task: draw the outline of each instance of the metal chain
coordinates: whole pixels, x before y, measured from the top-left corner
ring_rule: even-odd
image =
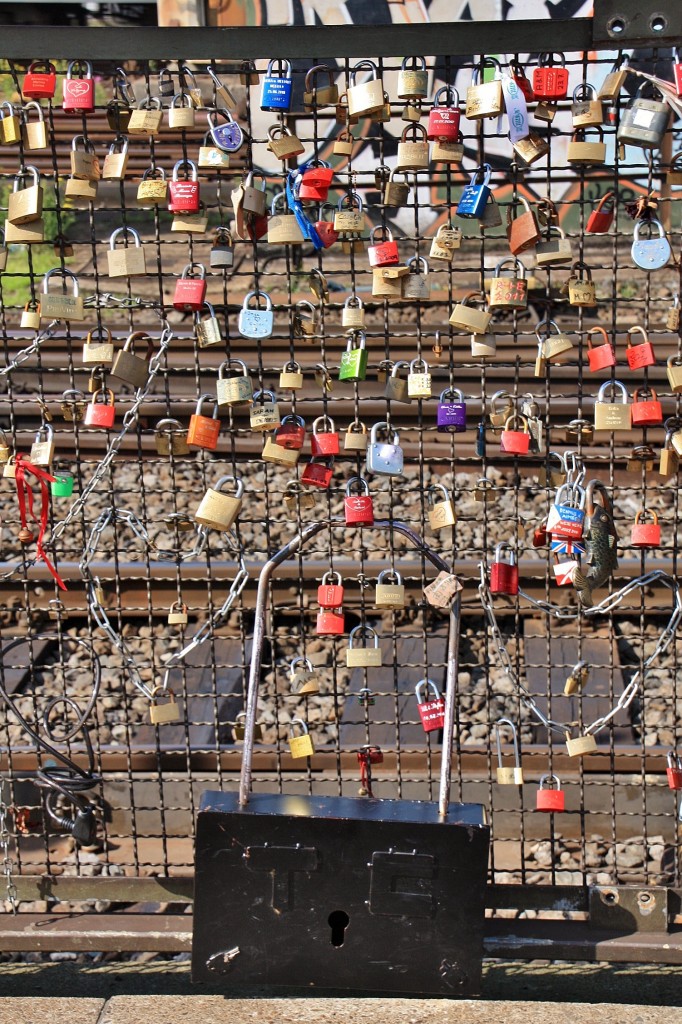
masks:
[[[673,595],[673,609],[669,620],[662,632],[654,650],[634,675],[611,710],[584,728],[584,735],[595,734],[605,727],[619,712],[630,705],[641,685],[651,664],[665,652],[673,639],[682,615],[682,599],[679,586],[673,577],[660,570],[656,570],[630,581],[615,593],[605,598],[601,603],[583,611],[578,608],[561,608],[550,603],[532,598],[519,588],[519,595],[552,617],[565,620],[578,618],[581,613],[590,618],[607,613],[617,606],[634,590],[644,588],[656,582],[669,588]],[[570,734],[576,723],[556,722],[544,715],[536,703],[534,697],[516,674],[496,619],[489,585],[487,568],[485,562],[479,562],[480,576],[479,595],[491,629],[494,644],[505,672],[514,686],[518,689],[521,701],[536,718],[549,730],[565,735]]]
[[[0,852],[2,856],[2,870],[4,874],[6,883],[6,897],[11,906],[13,915],[17,913],[18,907],[18,893],[12,877],[13,864],[10,853],[10,842],[12,837],[7,825],[8,808],[4,798],[4,781],[0,786]]]
[[[37,351],[42,343],[54,336],[57,332],[57,327],[60,322],[59,320],[53,320],[44,330],[37,334],[33,342],[27,347],[23,349],[14,356],[6,366],[0,368],[0,377],[7,376],[29,358],[33,354]]]

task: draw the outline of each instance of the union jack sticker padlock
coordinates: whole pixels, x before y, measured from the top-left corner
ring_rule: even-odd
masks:
[[[564,484],[558,488],[555,502],[548,516],[546,527],[547,532],[551,534],[553,538],[566,539],[580,539],[583,533],[585,514],[585,492],[583,488],[577,485]]]
[[[427,733],[442,729],[444,725],[445,701],[435,683],[429,679],[419,681],[415,688],[418,709],[423,729]]]

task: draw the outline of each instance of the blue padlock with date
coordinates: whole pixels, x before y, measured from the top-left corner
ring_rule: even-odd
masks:
[[[288,111],[291,105],[292,83],[292,73],[290,61],[284,59],[274,59],[269,61],[266,73],[263,81],[261,96],[261,110],[275,112]]]
[[[474,173],[468,185],[464,189],[456,210],[457,215],[461,217],[479,219],[483,216],[491,191],[489,183],[492,172],[491,166],[486,163],[479,167]]]

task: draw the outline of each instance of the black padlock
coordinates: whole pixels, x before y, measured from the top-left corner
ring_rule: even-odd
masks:
[[[228,269],[233,267],[234,261],[234,247],[232,237],[229,231],[222,226],[217,228],[214,237],[214,242],[209,255],[209,266],[214,269]]]

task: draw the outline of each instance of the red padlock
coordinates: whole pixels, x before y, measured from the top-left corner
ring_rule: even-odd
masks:
[[[180,277],[176,282],[173,304],[174,308],[185,312],[201,310],[205,300],[207,285],[205,278],[205,267],[199,263],[193,263],[185,266]],[[194,277],[194,267],[199,267],[199,277]]]
[[[589,368],[591,372],[596,372],[600,370],[610,368],[616,366],[615,350],[608,337],[607,333],[603,327],[594,327],[588,331],[587,344],[587,351]],[[592,340],[593,334],[600,334],[604,340],[599,344],[594,346]]]
[[[88,426],[97,427],[105,429],[109,429],[113,427],[115,419],[115,402],[113,390],[108,389],[99,389],[93,393],[91,401],[86,408],[84,418],[84,424]]]
[[[496,546],[494,562],[491,567],[490,590],[492,594],[503,594],[514,595],[518,594],[519,585],[518,568],[515,555],[508,543],[501,543]],[[503,556],[504,549],[508,549],[509,553],[506,561]]]
[[[32,99],[54,98],[56,89],[56,68],[48,61],[32,61],[24,78],[22,89],[23,96]]]
[[[639,369],[655,365],[656,361],[652,343],[649,341],[647,333],[642,326],[635,326],[628,329],[627,349],[626,354],[629,368],[633,370]],[[632,341],[632,334],[640,334],[644,340],[635,345]]]
[[[663,415],[661,402],[657,399],[657,395],[654,389],[647,386],[636,389],[633,394],[633,400],[631,412],[632,426],[656,426],[663,424]],[[640,398],[640,393],[645,398]]]
[[[369,263],[370,267],[380,267],[394,265],[399,263],[399,256],[397,243],[393,241],[392,233],[389,228],[382,225],[373,228],[370,232],[370,244],[367,251]],[[381,232],[382,237],[382,241],[378,243],[375,240],[377,232]]]
[[[415,688],[420,718],[423,728],[426,733],[442,729],[444,725],[445,702],[433,680],[426,679],[420,681]],[[432,699],[428,699],[429,693],[433,694]]]
[[[522,416],[518,416],[513,414],[506,420],[504,428],[501,433],[500,450],[507,453],[519,455],[528,454],[529,450],[530,438],[528,423],[527,419]],[[518,430],[513,428],[521,421],[524,429]]]
[[[563,54],[559,54],[561,61],[561,66],[553,66],[552,61],[554,53],[540,53],[539,64],[540,66],[534,69],[532,86],[536,100],[553,102],[566,97],[568,90],[569,74],[565,66]]]
[[[212,451],[216,450],[221,426],[218,416],[218,402],[212,395],[204,394],[198,400],[195,413],[191,415],[187,435],[187,444]],[[213,414],[210,418],[202,413],[203,405],[208,402],[213,404]]]
[[[172,179],[168,187],[169,202],[168,210],[173,213],[198,213],[200,208],[200,193],[197,168],[191,160],[184,159],[179,161],[174,165]],[[182,169],[186,176],[182,180],[179,176]]]
[[[539,787],[536,794],[536,810],[553,813],[565,811],[565,795],[561,788],[559,777],[553,774],[546,774],[541,777],[539,783]],[[548,788],[544,787],[547,779],[548,781]],[[555,784],[557,788],[549,788],[554,786]]]
[[[328,192],[334,173],[332,168],[323,161],[313,166],[309,166],[303,171],[298,191],[298,198],[301,200],[326,201],[328,197]]]
[[[318,587],[317,596],[318,602],[322,608],[338,608],[343,604],[344,594],[344,589],[341,575],[337,572],[330,570],[323,575],[321,583]],[[332,583],[328,582],[333,578],[338,582]]]
[[[336,432],[334,422],[331,418],[324,416],[320,416],[313,422],[311,440],[311,451],[313,456],[317,456],[325,458],[339,454],[340,450],[340,441],[338,432]],[[318,425],[322,425],[322,430],[318,431]]]
[[[609,190],[600,200],[596,208],[590,213],[585,230],[586,233],[593,234],[599,234],[606,233],[612,225],[615,211],[615,197],[613,192]]]
[[[325,220],[325,211],[331,209],[334,215],[336,208],[331,204],[324,204],[320,211],[320,219],[314,222],[314,227],[325,249],[329,248],[338,240],[339,234],[334,227],[333,220],[333,215],[331,221]]]
[[[678,754],[674,751],[670,751],[667,756],[667,767],[666,771],[669,788],[675,790],[682,789],[682,760]]]
[[[333,458],[320,462],[312,460],[306,465],[301,476],[301,483],[305,485],[323,489],[328,488],[332,478],[333,470]]]
[[[680,50],[676,47],[674,50],[674,56],[673,71],[675,87],[678,97],[682,97],[682,63],[680,60]]]
[[[435,95],[433,106],[429,114],[427,130],[428,140],[457,141],[460,127],[461,113],[459,107],[459,95],[456,89],[450,86],[442,87]],[[445,96],[445,100],[441,104],[441,97]]]
[[[637,512],[634,523],[631,530],[631,545],[638,548],[656,548],[660,547],[661,539],[661,528],[658,519],[658,514],[654,511],[643,508]],[[651,515],[653,522],[646,523],[642,521],[647,515]]]
[[[347,483],[344,501],[344,512],[346,525],[372,526],[374,522],[373,502],[369,492],[368,482],[361,477],[352,477]],[[352,494],[352,488],[357,485],[364,490],[363,494]]]
[[[304,444],[305,438],[305,422],[302,417],[295,414],[289,414],[284,416],[280,424],[275,433],[275,443],[284,448],[291,450],[300,450]]]
[[[316,634],[320,636],[329,636],[342,635],[345,631],[345,618],[344,613],[333,609],[323,609],[317,613],[316,626]]]
[[[512,75],[514,81],[520,89],[527,103],[534,102],[535,96],[532,85],[526,74],[525,70],[522,65],[512,60],[509,65]]]
[[[67,75],[63,82],[63,110],[69,113],[73,112],[80,113],[92,113],[95,108],[95,102],[94,81],[92,77],[92,68],[90,62],[83,60],[75,60],[68,63]],[[80,77],[72,77],[77,73]]]

